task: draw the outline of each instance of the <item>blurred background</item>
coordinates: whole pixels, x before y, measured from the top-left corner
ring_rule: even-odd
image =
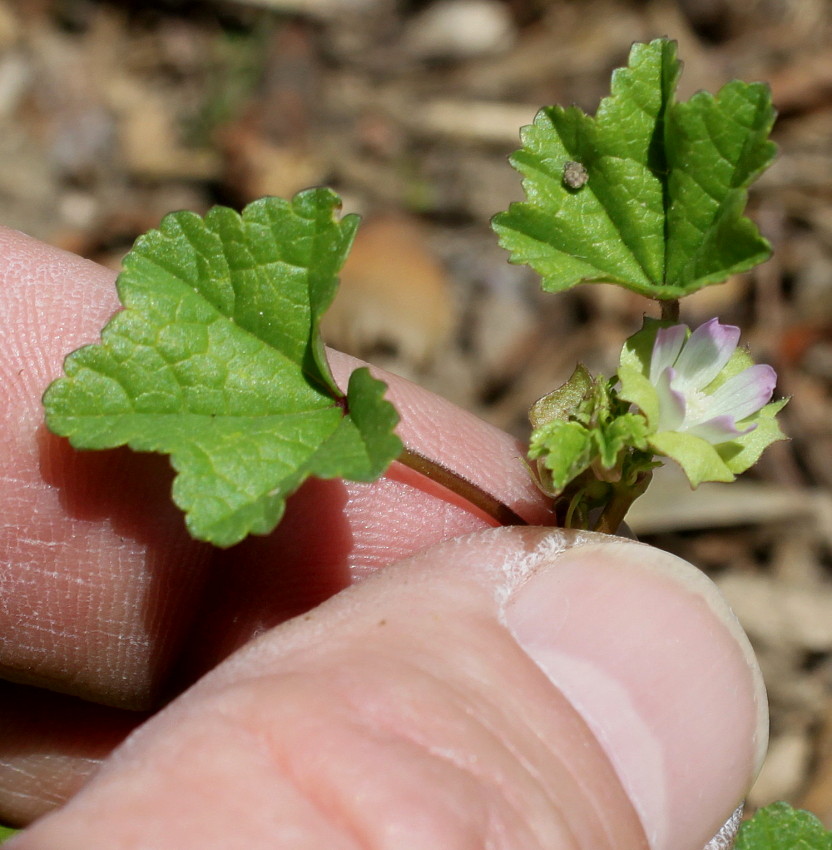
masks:
[[[526,412],[531,402],[566,379],[579,359],[594,370],[613,371],[622,340],[638,328],[649,302],[609,286],[584,286],[559,296],[539,294],[534,274],[508,264],[488,226],[490,217],[521,196],[519,177],[505,162],[539,105],[574,103],[591,112],[608,91],[610,70],[625,63],[631,43],[665,35],[678,39],[685,66],[679,96],[718,88],[732,78],[769,81],[780,116],[774,133],[781,155],[752,191],[750,213],[776,248],[774,258],[751,274],[703,291],[683,303],[683,319],[694,325],[713,315],[742,327],[755,359],[773,364],[780,374],[779,394],[793,396],[783,418],[792,441],[771,446],[758,467],[734,486],[705,485],[693,494],[673,469],[664,469],[630,517],[638,537],[697,563],[720,585],[755,643],[768,682],[772,711],[772,748],[750,803],[784,799],[812,809],[832,828],[832,141],[832,4],[826,0],[353,0],[121,0],[0,0],[0,222],[115,268],[135,238],[175,208],[202,212],[217,202],[238,208],[265,194],[288,196],[311,185],[330,184],[364,221],[324,334],[328,342],[425,385],[523,439],[528,435]]]

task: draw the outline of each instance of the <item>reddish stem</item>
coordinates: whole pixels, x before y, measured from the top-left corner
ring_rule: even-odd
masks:
[[[460,496],[493,518],[501,525],[527,525],[528,523],[506,504],[474,483],[443,464],[426,456],[411,448],[406,447],[397,459],[405,465]]]

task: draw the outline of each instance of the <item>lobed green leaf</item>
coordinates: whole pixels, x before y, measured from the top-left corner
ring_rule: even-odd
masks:
[[[583,425],[577,422],[554,419],[534,431],[532,435],[528,457],[533,460],[540,459],[540,465],[549,472],[545,482],[552,495],[560,493],[569,482],[588,469],[596,452],[592,433]]]
[[[178,474],[173,485],[173,500],[186,512],[188,528],[195,537],[226,547],[251,533],[266,534],[280,521],[287,496],[309,476],[373,479],[402,451],[393,430],[397,414],[383,398],[384,386],[365,371],[353,376],[346,399],[342,398],[328,367],[319,331],[320,317],[334,296],[338,274],[358,226],[356,217],[334,218],[340,200],[330,190],[316,189],[298,194],[291,202],[269,197],[251,204],[241,214],[216,206],[204,218],[184,211],[167,216],[159,228],[140,238],[126,259],[116,287],[125,310],[115,315],[102,332],[101,344],[83,347],[66,358],[63,377],[52,383],[44,397],[48,427],[80,449],[100,449],[126,445],[136,450],[168,453]]]
[[[548,107],[539,112],[533,124],[521,132],[522,147],[510,160],[522,176],[527,199],[494,217],[493,227],[514,263],[527,263],[542,276],[545,291],[561,291],[582,282],[612,282],[656,299],[675,299],[758,264],[770,254],[769,245],[743,213],[749,185],[774,158],[775,145],[767,139],[775,116],[768,88],[762,84],[728,83],[716,97],[701,92],[686,103],[675,103],[674,96],[680,69],[675,42],[661,39],[632,46],[628,66],[613,73],[610,97],[603,99],[593,119],[577,108]],[[586,170],[587,179],[575,188],[564,177],[564,169],[576,161]]]

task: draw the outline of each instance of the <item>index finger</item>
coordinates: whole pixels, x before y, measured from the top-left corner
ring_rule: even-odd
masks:
[[[176,666],[184,679],[192,677],[254,634],[324,599],[359,576],[432,543],[482,527],[487,521],[449,494],[409,470],[393,467],[386,478],[372,485],[312,481],[295,496],[277,533],[219,553],[189,538],[168,494],[171,473],[164,459],[124,451],[78,453],[43,427],[40,397],[50,381],[59,375],[66,352],[97,340],[101,326],[118,307],[111,271],[6,229],[0,233],[2,289],[0,368],[9,389],[0,439],[0,493],[7,521],[0,533],[4,608],[0,615],[0,667],[7,678],[75,694],[117,706],[145,709],[159,698]],[[388,375],[389,394],[402,415],[401,433],[406,442],[458,469],[533,522],[547,518],[546,505],[519,461],[520,449],[512,439],[426,391]],[[333,354],[338,380],[343,380],[356,361]]]

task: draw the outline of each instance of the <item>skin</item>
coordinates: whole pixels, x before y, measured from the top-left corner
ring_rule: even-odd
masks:
[[[0,600],[0,688],[0,821],[34,825],[12,843],[16,850],[92,848],[403,848],[701,848],[739,802],[757,770],[765,742],[765,697],[746,639],[710,584],[689,565],[637,543],[546,529],[548,509],[518,459],[523,452],[509,437],[411,384],[386,375],[406,442],[479,483],[529,521],[529,528],[500,529],[440,488],[398,465],[374,485],[312,481],[294,496],[276,533],[220,552],[190,539],[168,497],[171,475],[165,459],[120,450],[81,454],[44,430],[39,399],[69,350],[97,340],[100,327],[117,308],[112,272],[8,230],[0,230],[0,377],[9,398],[0,430]],[[335,377],[342,383],[355,362],[333,352]]]

